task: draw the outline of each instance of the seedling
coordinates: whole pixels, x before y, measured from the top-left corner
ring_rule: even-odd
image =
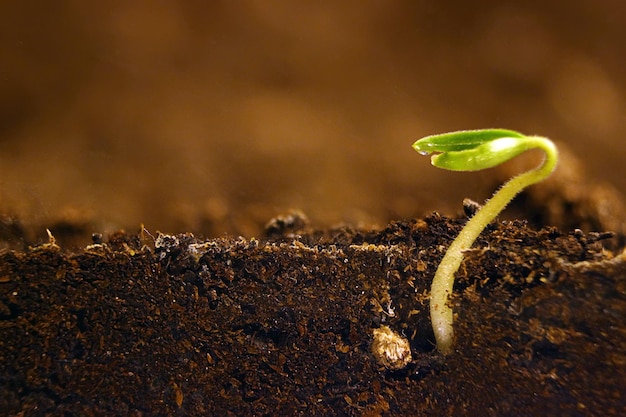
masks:
[[[453,312],[448,302],[448,297],[453,292],[454,275],[463,260],[464,252],[470,248],[484,228],[497,216],[516,195],[526,187],[541,181],[549,176],[557,165],[558,151],[553,142],[546,138],[537,136],[527,136],[517,132],[503,129],[476,130],[460,131],[424,137],[413,144],[413,148],[423,155],[435,153],[431,158],[432,166],[455,171],[476,171],[493,167],[509,160],[528,150],[536,148],[545,152],[545,157],[539,166],[529,171],[520,174],[507,181],[472,217],[449,247],[438,267],[431,285],[430,306],[431,320],[438,350],[444,354],[451,353],[454,341],[453,324]]]

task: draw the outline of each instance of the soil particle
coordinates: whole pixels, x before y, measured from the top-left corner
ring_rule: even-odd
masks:
[[[484,415],[505,416],[552,415],[622,415],[625,408],[626,354],[626,264],[624,254],[614,255],[603,246],[611,233],[562,232],[555,228],[533,229],[519,221],[492,223],[480,237],[460,268],[454,298],[456,345],[453,353],[443,358],[434,348],[428,313],[428,292],[435,268],[466,219],[448,219],[435,213],[424,219],[393,222],[380,230],[355,229],[309,230],[302,215],[270,222],[269,238],[251,239],[228,237],[203,241],[190,234],[155,236],[118,233],[76,252],[67,252],[53,244],[0,253],[0,408],[10,415],[185,415],[194,416],[217,415]],[[400,369],[388,369],[372,356],[373,329],[387,328],[409,340],[412,360]]]

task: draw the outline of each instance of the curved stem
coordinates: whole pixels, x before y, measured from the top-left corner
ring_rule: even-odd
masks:
[[[448,302],[448,297],[453,292],[454,274],[459,268],[464,256],[464,251],[469,249],[485,227],[497,216],[516,195],[526,187],[539,182],[551,174],[557,165],[558,155],[556,147],[550,140],[542,137],[531,136],[525,138],[527,149],[539,148],[545,152],[545,157],[541,164],[536,168],[515,176],[503,185],[468,222],[450,246],[443,258],[437,270],[431,286],[430,305],[431,320],[438,350],[445,354],[450,353],[454,342],[453,323],[453,312]]]

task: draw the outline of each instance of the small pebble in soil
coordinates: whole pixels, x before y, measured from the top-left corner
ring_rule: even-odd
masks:
[[[412,360],[410,345],[407,339],[394,331],[387,326],[384,325],[379,328],[373,330],[374,339],[371,346],[371,350],[377,362],[389,369],[394,370],[400,370],[407,366]]]

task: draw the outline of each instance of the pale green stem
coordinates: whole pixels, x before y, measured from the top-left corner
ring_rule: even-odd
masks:
[[[549,176],[556,166],[558,158],[558,153],[554,144],[547,138],[532,136],[524,139],[527,143],[527,149],[538,148],[545,152],[545,157],[542,163],[536,168],[518,175],[504,184],[466,224],[457,237],[452,243],[444,256],[437,270],[431,286],[430,305],[431,320],[438,350],[445,354],[450,353],[454,342],[453,321],[453,311],[449,303],[448,296],[453,293],[454,275],[459,268],[464,256],[464,252],[470,248],[485,227],[496,218],[496,217],[517,194],[526,187],[539,182]]]

